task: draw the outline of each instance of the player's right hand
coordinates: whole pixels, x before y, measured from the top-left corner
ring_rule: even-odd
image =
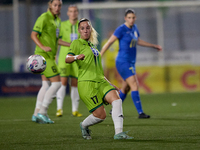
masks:
[[[46,52],[52,51],[51,50],[51,48],[49,47],[44,46],[44,47],[41,48]]]

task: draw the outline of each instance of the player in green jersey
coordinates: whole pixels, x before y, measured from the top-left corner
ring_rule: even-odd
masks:
[[[66,88],[69,77],[71,82],[70,84],[71,86],[71,92],[72,110],[72,115],[75,116],[79,117],[83,115],[78,112],[79,100],[80,98],[78,92],[77,85],[78,71],[78,67],[76,63],[71,64],[67,64],[65,63],[65,59],[69,49],[69,47],[63,46],[61,46],[59,54],[58,63],[58,68],[60,73],[61,81],[62,84],[57,93],[57,111],[56,116],[60,117],[61,116],[63,115],[63,103],[66,93]],[[69,18],[68,20],[62,22],[61,25],[61,32],[62,40],[67,42],[70,43],[74,40],[79,38],[80,36],[80,34],[78,32],[78,9],[76,5],[70,5],[68,8],[67,14]]]
[[[56,63],[55,62],[55,56],[57,52],[57,49],[58,45],[70,46],[70,43],[65,42],[58,38],[61,38],[59,33],[61,21],[59,17],[62,4],[62,0],[50,0],[49,2],[49,6],[48,11],[44,13],[39,17],[38,18],[33,28],[31,35],[32,40],[34,41],[36,45],[35,54],[37,54],[41,55],[46,59],[47,65],[46,69],[45,70],[41,75],[42,81],[42,86],[38,93],[36,105],[34,113],[32,117],[32,121],[39,123],[55,123],[48,117],[47,112],[49,104],[52,102],[52,96],[56,94],[57,90],[59,89],[61,85],[60,78]]]
[[[96,46],[98,43],[97,37],[97,33],[93,27],[88,19],[83,18],[79,22],[78,26],[78,30],[80,34],[80,38],[72,42],[70,46],[69,52],[66,58],[65,63],[76,63],[79,69],[78,72],[78,89],[80,97],[83,101],[89,110],[92,114],[87,117],[84,121],[80,123],[80,126],[83,138],[87,139],[91,139],[90,132],[88,127],[104,121],[106,117],[106,113],[103,104],[112,104],[112,118],[114,123],[115,131],[114,139],[132,139],[133,137],[128,136],[123,130],[123,120],[122,101],[119,96],[115,86],[113,85],[104,77],[100,53],[96,48]]]

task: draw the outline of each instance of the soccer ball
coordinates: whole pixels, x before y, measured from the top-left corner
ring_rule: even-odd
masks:
[[[28,59],[26,64],[27,68],[31,73],[38,74],[43,72],[46,68],[46,62],[45,58],[40,55],[31,55]]]

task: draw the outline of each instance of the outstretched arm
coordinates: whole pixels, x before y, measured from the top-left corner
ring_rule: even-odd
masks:
[[[162,47],[159,45],[152,44],[142,40],[139,38],[138,41],[138,45],[147,47],[151,47],[157,49],[158,51],[162,51]]]
[[[108,40],[101,50],[101,56],[103,56],[103,55],[113,43],[113,42],[117,40],[117,37],[114,35],[112,35]]]
[[[65,62],[67,63],[71,63],[77,60],[84,60],[85,56],[86,55],[82,54],[74,56],[70,54],[69,53],[66,57]]]

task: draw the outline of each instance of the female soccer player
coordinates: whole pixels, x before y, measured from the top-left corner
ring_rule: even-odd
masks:
[[[82,133],[83,138],[87,139],[91,139],[90,132],[88,127],[96,124],[102,122],[106,118],[106,114],[103,103],[106,104],[111,104],[113,110],[112,117],[114,124],[115,128],[115,132],[114,139],[133,139],[130,137],[123,131],[123,118],[122,105],[122,101],[119,96],[116,89],[105,79],[101,63],[101,57],[99,52],[94,45],[98,45],[97,33],[93,27],[88,19],[83,18],[79,22],[78,26],[78,30],[80,34],[80,39],[74,40],[70,46],[69,52],[66,58],[66,63],[73,63],[71,62],[77,63],[79,69],[78,72],[78,89],[80,97],[83,101],[89,110],[92,114],[87,117],[84,121],[80,123],[80,126]]]
[[[78,70],[78,65],[77,67],[76,63],[68,64],[65,63],[65,59],[68,52],[69,47],[63,46],[61,46],[59,54],[58,63],[58,68],[60,72],[61,82],[62,84],[60,88],[57,93],[57,111],[56,116],[60,117],[61,116],[63,115],[63,103],[66,93],[66,88],[68,80],[67,80],[69,76],[71,80],[71,92],[72,110],[72,115],[75,116],[79,117],[83,115],[78,112],[79,100],[80,98],[78,92],[77,86]],[[67,14],[69,18],[69,20],[61,22],[61,32],[62,40],[67,42],[70,43],[74,40],[80,37],[80,35],[78,32],[78,9],[76,5],[70,5],[68,8]]]
[[[57,46],[58,44],[66,46],[70,46],[70,43],[65,42],[60,39],[59,34],[60,27],[61,21],[59,17],[61,8],[62,2],[61,0],[50,0],[49,2],[49,6],[48,11],[42,14],[37,20],[33,28],[31,35],[32,40],[34,41],[36,45],[35,54],[38,54],[42,56],[46,59],[47,65],[45,71],[41,74],[42,82],[42,86],[38,93],[35,111],[32,117],[32,121],[45,124],[48,123],[55,123],[48,117],[47,113],[47,110],[49,105],[52,101],[52,97],[56,94],[57,90],[59,89],[61,85],[59,73],[57,69],[57,66],[55,62],[55,57],[57,50]]]
[[[114,41],[119,40],[119,50],[118,55],[116,59],[116,67],[119,73],[123,79],[122,88],[120,92],[120,98],[121,98],[123,102],[130,89],[131,91],[131,96],[136,108],[139,115],[138,119],[139,118],[150,118],[150,116],[145,114],[143,111],[139,94],[139,88],[138,81],[136,75],[135,65],[136,61],[136,45],[151,47],[156,49],[159,51],[163,50],[161,46],[152,44],[144,41],[140,39],[140,35],[136,24],[135,23],[136,18],[135,11],[131,9],[127,9],[125,12],[125,23],[119,26],[111,36],[107,42],[103,47],[101,51],[102,56]]]

